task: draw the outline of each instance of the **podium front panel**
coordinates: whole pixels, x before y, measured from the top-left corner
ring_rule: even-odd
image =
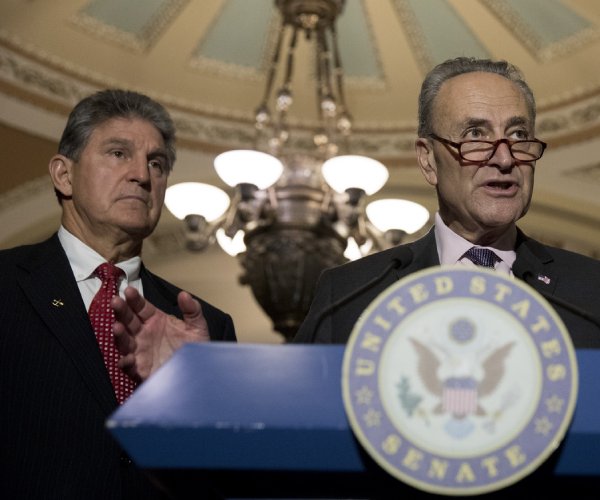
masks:
[[[307,497],[369,496],[371,480],[388,489],[399,482],[381,471],[359,445],[346,418],[341,392],[341,373],[345,346],[333,345],[274,345],[214,343],[187,345],[136,390],[133,396],[109,418],[107,427],[138,466],[149,471],[170,488],[214,479],[226,496],[271,497],[275,495],[288,498],[300,495]],[[597,486],[600,475],[600,365],[600,350],[577,350],[580,380],[578,400],[573,420],[559,451],[542,468],[554,478],[560,478],[567,491],[573,483]]]

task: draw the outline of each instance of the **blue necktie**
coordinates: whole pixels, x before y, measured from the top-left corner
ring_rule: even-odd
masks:
[[[485,267],[493,269],[495,268],[495,263],[500,260],[498,256],[491,250],[486,248],[472,247],[462,256],[465,257],[472,261],[472,262],[478,266]]]

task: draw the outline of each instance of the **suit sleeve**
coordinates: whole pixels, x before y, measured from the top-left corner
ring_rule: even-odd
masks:
[[[208,325],[210,338],[213,341],[229,341],[236,342],[237,340],[235,329],[232,317],[228,314],[215,307],[203,300],[195,297],[201,304],[203,313]]]

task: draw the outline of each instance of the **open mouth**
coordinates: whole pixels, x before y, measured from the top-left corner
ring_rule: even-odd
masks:
[[[489,182],[485,185],[486,187],[494,190],[503,191],[510,191],[514,190],[518,187],[517,186],[514,182],[504,181],[493,181]]]

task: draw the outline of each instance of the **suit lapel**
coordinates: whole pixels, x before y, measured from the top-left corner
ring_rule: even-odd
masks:
[[[32,252],[20,264],[19,284],[35,309],[72,361],[84,382],[106,413],[115,409],[116,401],[100,350],[96,342],[85,307],[68,261],[56,234],[51,239],[32,248]]]
[[[435,266],[440,265],[433,228],[424,236],[408,245],[412,252],[412,260],[406,267],[402,267],[396,270],[396,278],[400,279],[412,273]]]
[[[542,245],[534,240],[527,237],[521,232],[519,232],[516,253],[517,257],[513,266],[513,271],[520,270],[514,274],[520,274],[524,272],[531,273],[531,277],[526,280],[528,284],[538,291],[544,293],[552,294],[558,282],[558,276],[553,272],[552,268],[553,258]]]

